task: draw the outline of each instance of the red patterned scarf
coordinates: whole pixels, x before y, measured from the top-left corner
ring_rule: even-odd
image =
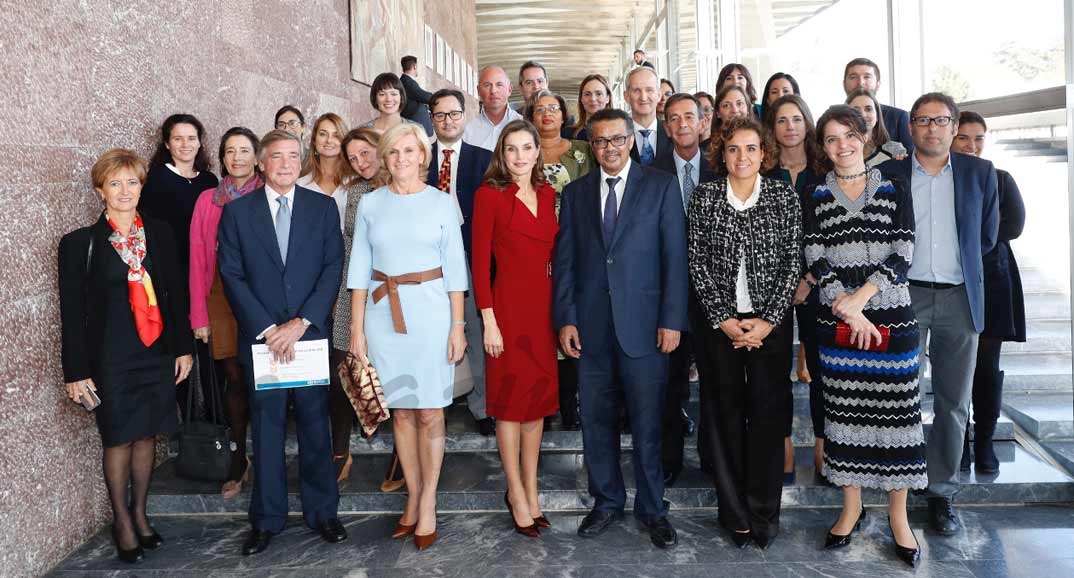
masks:
[[[136,328],[140,339],[147,348],[158,339],[163,330],[162,317],[150,276],[142,263],[146,253],[146,236],[141,216],[137,215],[127,235],[122,235],[111,217],[106,218],[113,231],[108,240],[124,262],[128,265],[128,283],[129,301],[135,320]]]

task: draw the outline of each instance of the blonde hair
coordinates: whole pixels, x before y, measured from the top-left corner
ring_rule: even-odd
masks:
[[[304,163],[301,174],[303,176],[311,173],[314,181],[319,183],[325,170],[322,165],[323,161],[316,150],[315,140],[320,124],[327,122],[333,123],[341,141],[349,131],[343,119],[337,114],[330,112],[319,116],[313,124],[310,137],[310,146],[308,155]],[[353,171],[346,161],[344,152],[341,144],[341,152],[336,160],[335,183],[337,187],[344,182],[349,181],[353,176]],[[331,195],[333,191],[324,191]]]
[[[388,155],[397,142],[409,135],[414,137],[423,153],[424,159],[420,166],[419,177],[424,183],[427,176],[428,169],[431,162],[431,149],[424,128],[419,124],[404,122],[388,130],[381,135],[377,153],[381,165],[379,175],[379,181],[385,184],[390,184],[393,180],[388,168]]]
[[[90,174],[93,187],[98,189],[102,188],[108,177],[123,169],[129,169],[134,172],[140,183],[145,183],[148,167],[147,162],[130,149],[113,148],[104,152],[93,165]]]

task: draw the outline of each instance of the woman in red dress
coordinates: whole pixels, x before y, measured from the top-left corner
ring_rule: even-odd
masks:
[[[540,536],[538,528],[550,526],[538,503],[537,470],[544,418],[558,411],[558,387],[556,341],[552,325],[552,292],[551,263],[553,246],[558,227],[554,209],[555,193],[542,174],[538,131],[526,120],[509,122],[500,135],[484,184],[476,191],[473,224],[473,274],[476,302],[483,318],[488,404],[488,414],[496,419],[496,436],[508,487],[504,498],[517,532],[532,537]],[[496,264],[495,282],[491,281],[493,258]]]

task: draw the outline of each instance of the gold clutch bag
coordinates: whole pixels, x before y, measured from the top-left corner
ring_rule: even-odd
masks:
[[[362,427],[364,437],[369,437],[374,434],[379,424],[389,419],[390,414],[382,388],[375,369],[367,359],[361,360],[349,352],[338,370],[343,388],[348,397]]]

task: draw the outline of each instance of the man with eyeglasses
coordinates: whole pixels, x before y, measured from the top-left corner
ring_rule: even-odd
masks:
[[[626,79],[625,99],[630,107],[630,113],[634,127],[633,131],[634,145],[631,151],[631,158],[643,166],[652,166],[659,156],[670,156],[672,146],[662,122],[658,117],[657,106],[661,97],[659,91],[660,81],[655,71],[647,67],[638,67],[629,72]]]
[[[477,90],[480,101],[480,109],[478,115],[466,125],[463,135],[463,141],[472,145],[492,151],[495,147],[502,128],[511,121],[521,119],[521,115],[508,105],[508,100],[512,92],[512,86],[506,73],[500,66],[488,66],[480,71]]]
[[[418,62],[416,56],[408,55],[401,59],[402,74],[400,78],[406,97],[406,101],[401,113],[402,117],[421,124],[425,129],[427,134],[433,135],[433,128],[429,108],[429,100],[432,94],[420,87],[419,80]]]
[[[618,109],[600,109],[587,122],[591,146],[600,168],[569,184],[563,192],[553,269],[553,318],[563,353],[579,360],[579,391],[585,462],[587,466],[589,491],[596,501],[593,510],[582,520],[577,533],[583,537],[596,537],[623,516],[626,494],[620,463],[619,406],[625,401],[633,442],[633,462],[636,491],[633,515],[646,526],[653,544],[663,549],[676,545],[677,535],[667,518],[661,453],[661,418],[667,380],[668,354],[676,349],[687,324],[688,282],[685,223],[682,199],[675,176],[632,162],[629,152],[634,144],[634,127],[630,116]]]
[[[475,193],[491,160],[491,151],[464,142],[462,138],[465,126],[465,97],[459,90],[442,88],[431,95],[429,101],[436,140],[433,144],[426,183],[436,187],[455,198],[468,264],[471,247],[471,221],[473,213]],[[494,420],[486,413],[485,361],[483,343],[483,323],[478,314],[472,292],[467,292],[464,307],[465,331],[467,342],[467,353],[473,380],[473,388],[467,397],[468,407],[483,436],[493,435],[495,428]]]
[[[845,94],[849,95],[860,87],[875,95],[881,83],[879,67],[875,62],[867,58],[855,58],[845,65],[843,83]],[[906,151],[913,151],[913,139],[909,129],[909,114],[904,110],[892,105],[882,104],[880,110],[885,128],[888,130],[890,138],[902,144]]]
[[[927,93],[916,100],[910,112],[909,129],[913,137],[914,152],[905,159],[888,161],[879,167],[882,172],[910,183],[916,224],[912,263],[908,272],[911,301],[917,320],[922,352],[928,344],[934,402],[934,416],[926,452],[929,483],[927,491],[930,528],[937,534],[950,536],[962,527],[951,503],[959,488],[959,470],[972,387],[978,338],[984,326],[983,254],[991,251],[997,242],[999,225],[997,175],[991,161],[949,151],[958,127],[958,108],[952,98],[942,93]],[[925,363],[920,363],[920,375],[924,375]]]

